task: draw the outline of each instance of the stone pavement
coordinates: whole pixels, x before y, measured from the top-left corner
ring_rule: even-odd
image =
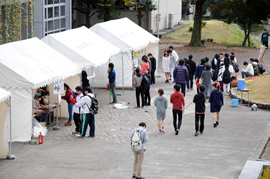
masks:
[[[143,175],[148,179],[180,179],[184,178],[193,179],[199,178],[212,179],[225,178],[223,179],[237,178],[241,171],[247,160],[256,160],[259,156],[270,134],[270,119],[268,111],[258,110],[257,112],[251,111],[247,106],[240,106],[236,108],[231,107],[231,103],[229,98],[225,96],[225,104],[222,108],[221,113],[220,125],[214,129],[212,125],[212,116],[209,111],[209,102],[207,104],[204,135],[194,136],[194,105],[192,101],[195,91],[188,92],[185,98],[187,107],[184,114],[182,127],[178,136],[174,136],[172,121],[171,104],[167,111],[166,130],[166,134],[159,134],[156,123],[155,108],[151,106],[144,109],[135,109],[135,91],[125,90],[124,95],[118,97],[118,101],[130,102],[130,107],[125,110],[118,110],[109,105],[109,95],[106,90],[94,89],[101,106],[99,113],[96,117],[96,138],[89,138],[79,139],[70,133],[74,130],[74,125],[70,127],[64,127],[65,120],[60,120],[61,131],[53,131],[50,127],[48,135],[44,137],[44,145],[30,145],[27,143],[13,143],[13,153],[17,157],[14,161],[10,161],[3,159],[0,160],[0,178],[28,178],[62,178],[127,179],[132,177],[133,155],[130,149],[129,139],[131,130],[137,126],[139,122],[143,121],[147,123],[147,128],[150,132],[149,141],[146,145],[147,149],[143,166]],[[157,78],[157,83],[151,92],[153,102],[159,88],[163,88],[168,99],[173,90],[173,85],[164,83],[164,77]],[[197,60],[208,55],[214,56],[209,53],[193,53]],[[237,54],[241,62],[247,58],[250,54]],[[187,56],[190,52],[180,52],[180,55]]]

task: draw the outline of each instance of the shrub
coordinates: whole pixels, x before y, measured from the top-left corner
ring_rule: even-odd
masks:
[[[267,168],[263,169],[263,172],[261,177],[260,175],[260,179],[269,179],[270,177],[270,171],[268,166]]]
[[[202,27],[205,27],[207,23],[207,21],[206,20],[202,20]]]
[[[192,32],[193,30],[193,26],[191,26],[193,25],[189,26],[189,30],[188,31]]]

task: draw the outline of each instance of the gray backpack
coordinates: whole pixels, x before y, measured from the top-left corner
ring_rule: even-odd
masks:
[[[142,142],[140,136],[141,136],[141,132],[143,129],[143,128],[140,130],[134,129],[134,133],[131,139],[131,149],[135,152],[137,152],[141,150],[142,148]]]

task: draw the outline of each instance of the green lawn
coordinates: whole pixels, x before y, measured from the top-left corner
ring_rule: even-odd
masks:
[[[237,25],[235,24],[231,24],[229,25],[221,21],[213,20],[209,20],[211,21],[207,21],[206,27],[202,27],[202,39],[213,39],[215,43],[230,46],[241,46],[244,39],[244,33],[242,29]],[[163,39],[168,39],[179,40],[180,42],[187,43],[190,41],[192,32],[189,32],[189,27],[193,25],[193,21],[181,21],[184,23],[190,23],[190,25],[171,33],[164,36]],[[252,37],[251,40],[251,47],[254,47],[259,48],[260,44],[261,44],[260,41]]]

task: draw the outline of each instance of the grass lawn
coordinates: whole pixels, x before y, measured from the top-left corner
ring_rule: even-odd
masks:
[[[230,46],[241,46],[244,39],[244,33],[242,29],[236,24],[227,24],[221,21],[213,20],[209,20],[211,21],[207,21],[206,27],[202,27],[202,39],[213,39],[215,43]],[[164,36],[163,39],[169,39],[178,40],[181,42],[186,43],[190,42],[192,32],[189,31],[189,27],[194,25],[192,21],[181,21],[184,23],[189,23],[190,25],[171,33]],[[254,47],[259,48],[260,44],[261,44],[260,41],[255,38],[251,37],[251,47]]]
[[[246,81],[246,88],[249,89],[250,89],[250,97],[249,95],[250,101],[252,101],[262,103],[266,103],[270,104],[270,95],[269,97],[270,91],[270,87],[269,89],[270,83],[270,75],[265,75],[258,77],[254,77],[253,79],[247,80]],[[248,95],[245,93],[243,93],[243,97],[246,99],[248,99]],[[240,92],[238,92],[237,96],[240,96]]]

